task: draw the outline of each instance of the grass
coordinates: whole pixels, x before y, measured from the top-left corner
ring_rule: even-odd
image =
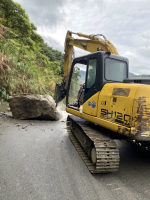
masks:
[[[1,92],[0,90],[1,97],[7,99],[9,94],[10,95],[19,93],[42,94],[46,93],[52,96],[54,95],[55,83],[61,81],[61,79],[60,75],[55,74],[54,71],[54,67],[60,67],[58,62],[49,62],[47,58],[43,55],[38,52],[30,50],[27,46],[23,46],[16,41],[11,39],[9,40],[1,40],[0,47],[0,78]],[[5,95],[3,94],[6,93]]]

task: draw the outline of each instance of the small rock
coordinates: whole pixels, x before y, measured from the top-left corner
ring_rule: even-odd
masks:
[[[7,111],[10,112],[11,111],[10,108],[7,108]]]
[[[35,123],[31,123],[32,127],[34,124]]]
[[[28,126],[23,126],[22,129],[24,129]]]
[[[18,127],[20,127],[20,124],[15,125]]]
[[[1,112],[0,115],[5,115],[5,112]]]

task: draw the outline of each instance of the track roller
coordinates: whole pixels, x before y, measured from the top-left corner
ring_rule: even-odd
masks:
[[[113,172],[117,171],[119,167],[119,163],[120,159],[118,150],[115,142],[112,138],[97,130],[86,121],[82,119],[72,115],[69,115],[67,121],[67,130],[70,138],[75,147],[79,154],[91,173],[104,173]]]

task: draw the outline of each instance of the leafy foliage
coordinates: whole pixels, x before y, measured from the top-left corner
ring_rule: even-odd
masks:
[[[0,8],[2,15],[1,17],[5,19],[6,20],[1,23],[5,26],[12,29],[13,31],[13,36],[11,33],[10,37],[7,34],[7,38],[13,38],[18,40],[22,43],[27,45],[31,48],[33,49],[38,48],[40,43],[44,41],[43,40],[42,37],[35,32],[36,28],[34,24],[30,22],[28,15],[26,14],[24,9],[22,8],[20,4],[16,3],[11,0],[1,0],[0,7]]]
[[[61,81],[61,77],[63,61],[63,55],[58,50],[54,50],[45,43],[44,42],[41,36],[36,33],[37,28],[34,24],[30,22],[29,18],[25,11],[20,4],[16,3],[11,0],[1,0],[0,3],[0,90],[0,95],[3,99],[7,99],[9,95],[16,93],[36,93],[41,94],[45,93],[53,95],[56,81]]]
[[[7,94],[6,89],[2,87],[1,89],[0,87],[0,95],[3,101],[4,100],[8,100],[9,95]]]
[[[64,60],[64,55],[60,52],[58,50],[54,50],[53,48],[48,46],[48,44],[44,43],[43,43],[39,46],[41,47],[41,51],[40,52],[49,58],[50,61],[58,61],[60,63],[60,67],[61,69],[60,74],[64,73],[63,72]]]

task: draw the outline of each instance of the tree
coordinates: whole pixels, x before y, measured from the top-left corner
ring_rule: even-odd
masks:
[[[50,48],[47,43],[41,43],[40,45],[41,49],[41,53],[45,55],[49,58],[50,61],[56,61],[60,63],[60,68],[59,72],[60,71],[59,73],[61,74],[63,73],[64,59],[64,55],[60,52],[58,50],[54,50],[51,46]]]
[[[30,22],[29,18],[24,9],[17,3],[12,0],[0,0],[0,82],[1,88],[0,95],[2,98],[7,97],[7,94],[20,93],[36,93],[43,94],[44,91],[51,95],[53,94],[55,87],[55,82],[60,82],[63,77],[59,75],[63,72],[60,66],[64,65],[63,64],[63,54],[49,46],[45,43],[41,36],[37,34],[36,30],[37,30],[36,26]]]
[[[4,18],[6,21],[4,23],[5,26],[14,29],[12,30],[16,33],[22,34],[22,36],[29,36],[30,32],[31,34],[32,27],[30,22],[29,19],[28,15],[26,14],[24,9],[22,8],[20,4],[16,3],[11,0],[1,0],[0,6],[3,13]]]
[[[42,37],[35,32],[37,30],[36,26],[32,23],[31,24],[28,16],[25,11],[21,6],[21,5],[11,0],[1,0],[0,4],[0,8],[1,14],[0,12],[0,17],[2,17],[6,20],[1,23],[5,26],[11,28],[14,34],[10,36],[11,35],[6,35],[7,38],[14,38],[20,40],[20,42],[21,42],[29,46],[33,49],[37,49],[39,46],[39,44],[43,42],[43,41]]]

